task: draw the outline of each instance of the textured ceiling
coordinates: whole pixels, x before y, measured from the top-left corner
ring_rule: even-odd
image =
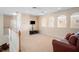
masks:
[[[43,15],[55,12],[62,10],[70,9],[70,7],[0,7],[0,14],[12,15],[10,14],[15,13],[17,13],[15,12],[22,13],[33,15]]]

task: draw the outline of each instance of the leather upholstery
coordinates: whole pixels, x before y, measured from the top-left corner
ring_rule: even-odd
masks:
[[[79,38],[77,41],[77,45],[76,45],[78,53],[79,51]]]
[[[76,47],[72,45],[69,45],[65,43],[55,40],[52,41],[53,45],[53,48],[54,52],[75,52],[76,51]]]
[[[69,33],[68,35],[69,35],[68,39],[66,40],[70,43],[69,44],[63,43],[65,42],[57,41],[56,39],[52,40],[53,50],[55,52],[78,52],[79,50],[79,39],[74,35]]]
[[[70,44],[71,44],[76,46],[78,38],[74,35],[72,35],[68,38],[70,39],[68,40]]]
[[[67,33],[65,39],[69,40],[69,37],[72,35],[74,35],[74,33]]]

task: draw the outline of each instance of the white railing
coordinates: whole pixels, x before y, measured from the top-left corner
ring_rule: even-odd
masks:
[[[10,46],[9,51],[12,52],[19,52],[19,47],[20,49],[19,43],[20,45],[19,41],[20,43],[19,38],[19,32],[15,31],[11,29],[9,29],[9,44]]]

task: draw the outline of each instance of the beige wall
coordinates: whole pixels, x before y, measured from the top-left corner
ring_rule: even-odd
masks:
[[[53,36],[54,34],[54,36],[63,37],[67,34],[65,33],[72,32],[78,32],[79,31],[78,27],[77,29],[75,28],[70,28],[70,17],[73,13],[78,12],[79,12],[79,8],[74,8],[67,10],[63,11],[55,12],[57,13],[52,13],[48,15],[40,17],[40,21],[42,17],[43,19],[43,17],[47,18],[46,21],[47,19],[48,21],[48,17],[54,16],[55,20],[54,25],[56,27],[52,28],[42,27],[40,25],[40,31],[41,33]],[[67,27],[65,28],[57,28],[57,17],[61,15],[66,15],[67,17]]]
[[[8,33],[8,29],[10,26],[10,22],[12,18],[12,16],[6,15],[1,15],[0,18],[0,45],[4,44],[5,43],[9,43],[9,39],[8,36],[9,38]]]
[[[33,24],[34,30],[39,30],[39,23],[38,16],[34,16],[23,14],[22,13],[21,22],[22,20],[21,25],[21,30],[24,31],[25,31],[25,33],[29,34],[29,31],[32,30],[32,25],[30,23],[31,20],[34,20],[35,22],[34,26]]]
[[[3,44],[3,40],[4,42],[3,37],[3,16],[0,16],[0,45]]]
[[[3,32],[4,28],[4,16],[2,15],[0,15],[0,45],[5,44],[3,43],[8,43],[8,37],[4,35],[4,30]]]
[[[8,15],[4,15],[4,23],[3,21],[4,25],[4,35],[8,35],[8,28],[10,28],[10,23],[13,17]]]

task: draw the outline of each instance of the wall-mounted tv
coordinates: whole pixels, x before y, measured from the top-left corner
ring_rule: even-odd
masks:
[[[35,24],[35,21],[30,21],[30,24]]]

